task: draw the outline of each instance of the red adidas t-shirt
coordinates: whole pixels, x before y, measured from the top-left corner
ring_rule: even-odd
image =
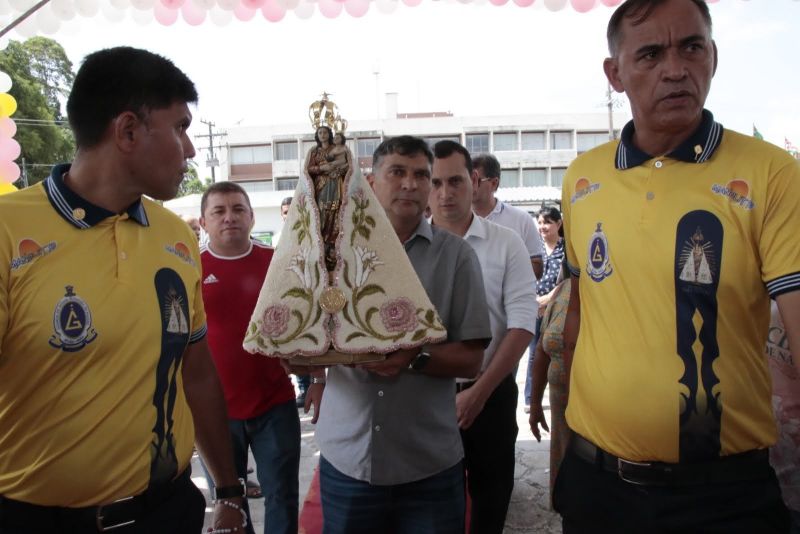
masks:
[[[206,246],[201,251],[203,277],[202,290],[207,319],[208,332],[207,337],[225,395],[229,418],[236,419],[248,419],[261,415],[272,407],[295,398],[294,389],[288,376],[276,359],[246,352],[241,346],[264,279],[273,254],[273,249],[253,240],[251,250],[241,256],[227,258],[214,255]]]

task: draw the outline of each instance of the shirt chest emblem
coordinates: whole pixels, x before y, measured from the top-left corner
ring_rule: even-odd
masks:
[[[728,198],[731,203],[736,206],[749,211],[755,207],[755,203],[749,196],[751,192],[749,184],[745,180],[735,179],[724,185],[718,184],[713,184],[711,188],[712,192]]]
[[[74,292],[73,286],[65,286],[66,292],[64,296],[56,305],[53,316],[54,332],[48,343],[53,347],[68,352],[74,352],[78,351],[96,339],[97,333],[92,325],[92,315],[87,303]]]
[[[219,279],[212,273],[211,272],[203,281],[203,285],[218,283]]]
[[[185,243],[181,242],[177,242],[173,245],[168,244],[164,247],[167,252],[176,256],[184,262],[190,265],[195,266],[195,262],[192,257],[189,248]]]
[[[570,199],[570,205],[590,195],[599,190],[601,186],[600,183],[591,183],[589,179],[581,176],[576,182],[574,188],[575,192]]]
[[[52,241],[44,245],[39,245],[35,240],[25,238],[21,240],[18,246],[19,256],[11,259],[10,270],[15,270],[32,263],[38,259],[49,254],[55,250],[57,246],[56,242]]]
[[[602,230],[602,223],[598,222],[595,231],[590,238],[588,251],[587,272],[591,279],[596,282],[600,282],[612,274],[613,270],[610,261],[609,247],[608,240],[605,234]]]

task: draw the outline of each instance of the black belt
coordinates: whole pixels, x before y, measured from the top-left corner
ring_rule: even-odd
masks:
[[[123,498],[108,504],[79,508],[73,508],[37,505],[15,500],[0,496],[0,526],[18,526],[54,532],[67,532],[76,529],[86,532],[105,532],[135,524],[150,509],[160,504],[181,489],[191,483],[191,470],[187,469],[175,479],[158,486],[152,487],[137,495]]]
[[[764,449],[753,450],[742,453],[720,457],[704,462],[682,463],[647,462],[636,462],[623,459],[606,452],[579,435],[573,433],[570,445],[571,450],[580,458],[617,475],[621,479],[632,484],[654,486],[681,486],[736,482],[761,479],[769,477],[769,463],[768,450]]]
[[[456,382],[456,392],[458,393],[470,388],[471,387],[478,381],[474,380],[473,381],[463,382]]]

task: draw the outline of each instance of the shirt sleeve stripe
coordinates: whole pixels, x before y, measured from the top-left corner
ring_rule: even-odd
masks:
[[[774,298],[781,294],[793,291],[800,290],[800,272],[795,272],[797,273],[788,274],[770,281],[765,284],[771,298]]]
[[[207,330],[207,326],[204,324],[200,329],[196,331],[191,334],[189,339],[189,343],[195,343],[201,340],[206,336]]]

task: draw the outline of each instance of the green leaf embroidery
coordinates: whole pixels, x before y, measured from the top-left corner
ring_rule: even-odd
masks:
[[[366,335],[360,332],[354,332],[347,336],[346,341],[347,342],[348,342],[358,337],[366,337]]]
[[[418,341],[425,337],[426,331],[428,330],[424,329],[418,329],[414,334],[412,338],[412,341]]]
[[[374,218],[371,216],[367,216],[365,219],[366,224],[367,224],[374,228],[376,226],[376,222]]]
[[[304,289],[297,287],[290,289],[283,294],[282,298],[290,297],[299,298],[306,300],[308,299],[308,294]]]
[[[381,287],[375,284],[368,284],[361,289],[358,293],[356,300],[359,301],[366,296],[379,293],[385,294],[385,290]]]
[[[297,338],[300,339],[308,339],[314,343],[314,344],[318,344],[318,341],[316,337],[309,333],[307,333]]]

